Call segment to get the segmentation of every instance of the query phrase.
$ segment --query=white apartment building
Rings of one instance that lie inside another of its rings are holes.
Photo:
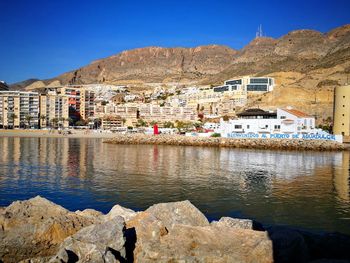
[[[39,105],[39,94],[36,92],[14,91],[0,91],[0,127],[5,128],[35,127],[38,127]]]
[[[226,80],[224,85],[222,86],[214,87],[215,92],[230,91],[242,91],[247,92],[260,93],[269,92],[273,90],[275,86],[275,82],[274,78],[268,77],[253,77],[247,76],[240,78],[236,79]]]

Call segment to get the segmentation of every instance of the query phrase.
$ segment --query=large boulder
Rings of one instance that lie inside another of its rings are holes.
[[[209,222],[202,212],[195,207],[190,201],[186,200],[186,201],[175,202],[163,203],[156,204],[148,208],[145,212],[149,213],[155,216],[159,220],[163,222],[165,226],[169,228],[175,224],[189,225],[194,226],[208,226]]]
[[[125,239],[123,231],[125,226],[124,219],[121,217],[116,217],[104,223],[89,226],[82,229],[72,236],[67,238],[61,245],[58,252],[50,261],[50,263],[54,263],[83,262],[102,262],[100,263],[109,262],[123,262],[126,260]]]
[[[137,238],[136,247],[134,253],[134,262],[273,262],[273,258],[272,243],[266,232],[255,231],[244,229],[237,229],[229,227],[201,226],[180,225],[180,224],[173,225],[171,229],[167,230],[161,223],[155,221],[150,225],[149,229],[143,228],[144,232],[140,233],[140,228],[136,228]],[[143,237],[152,237],[146,239]]]
[[[174,221],[170,220],[168,216],[163,216],[163,210],[160,214],[161,209],[156,209],[159,213],[152,214],[153,210],[148,209],[144,212],[140,212],[131,220],[126,223],[127,228],[125,232],[131,235],[126,237],[127,241],[126,243],[127,253],[131,253],[129,258],[133,258],[134,262],[273,262],[272,243],[266,232],[262,232],[219,225],[218,226],[210,225],[204,221],[191,220],[190,213],[183,217],[176,213]],[[168,210],[173,213],[178,205],[173,203]],[[188,224],[181,224],[176,222],[181,220]],[[162,204],[161,208],[166,207]]]
[[[44,198],[39,196],[25,201],[17,201],[0,211],[0,261],[9,262],[16,262],[28,258],[49,256],[55,254],[61,242],[67,237],[74,234],[82,228],[95,223],[94,219],[81,216],[67,210],[62,207],[51,202]]]

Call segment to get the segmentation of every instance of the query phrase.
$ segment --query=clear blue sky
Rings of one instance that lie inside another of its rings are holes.
[[[0,79],[10,83],[31,78],[50,78],[88,64],[93,60],[109,56],[127,49],[149,46],[175,47],[179,46],[188,47],[211,44],[223,44],[239,50],[254,38],[257,27],[262,24],[265,35],[277,38],[295,29],[313,29],[325,32],[350,22],[350,0],[303,0],[283,1],[215,0],[157,1],[147,0],[143,1],[121,0],[108,1],[102,0],[95,1],[83,0],[0,0]]]

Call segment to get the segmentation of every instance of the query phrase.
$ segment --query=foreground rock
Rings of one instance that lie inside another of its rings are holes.
[[[219,147],[241,148],[264,149],[287,150],[302,150],[325,151],[330,151],[343,150],[345,149],[344,145],[337,142],[329,141],[293,139],[287,139],[283,140],[279,139],[238,139],[224,138],[202,137],[193,137],[177,135],[160,135],[156,136],[140,134],[124,134],[122,135],[117,135],[111,139],[107,139],[103,142],[114,144],[140,144],[163,145],[192,146]]]
[[[99,263],[108,262],[122,262],[126,260],[125,241],[123,230],[124,230],[124,219],[118,216],[106,222],[90,226],[82,229],[72,236],[67,238],[62,244],[58,253],[49,262],[65,263],[78,261],[83,262]]]
[[[159,220],[161,221],[169,228],[176,224],[179,224],[195,226],[208,226],[209,222],[202,212],[201,212],[192,204],[187,200],[186,201],[178,202],[162,203],[154,205],[149,208],[145,211],[155,216]]]
[[[25,201],[18,201],[13,203],[5,209],[2,210],[0,216],[0,259],[6,262],[17,262],[21,260],[35,256],[46,256],[54,254],[65,238],[74,234],[81,229],[96,222],[95,218],[81,216],[69,211],[39,196]]]
[[[209,223],[206,217],[192,204],[188,201],[156,204],[139,213],[116,204],[107,215],[91,209],[81,211],[71,212],[41,197],[36,197],[26,201],[16,202],[5,208],[0,208],[0,262],[43,263],[94,262],[284,262],[346,262],[350,260],[350,236],[338,234],[315,234],[284,227],[273,226],[265,229],[254,221],[246,219],[239,219],[224,217],[217,221]]]

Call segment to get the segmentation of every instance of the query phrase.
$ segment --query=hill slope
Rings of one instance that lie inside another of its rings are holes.
[[[322,118],[328,117],[332,115],[333,90],[335,86],[344,84],[350,76],[350,25],[345,25],[324,34],[313,30],[299,30],[293,31],[277,39],[263,37],[255,39],[242,49],[238,51],[225,46],[214,45],[191,48],[172,48],[150,47],[125,51],[110,57],[95,61],[84,67],[61,75],[44,83],[59,81],[63,84],[81,84],[103,82],[118,84],[130,84],[135,87],[141,86],[145,83],[175,83],[220,84],[225,80],[245,75],[253,75],[257,76],[268,75],[276,78],[278,86],[272,93],[261,96],[251,97],[250,106],[257,106],[274,108],[292,105]],[[30,86],[34,87],[42,85],[41,82]]]

